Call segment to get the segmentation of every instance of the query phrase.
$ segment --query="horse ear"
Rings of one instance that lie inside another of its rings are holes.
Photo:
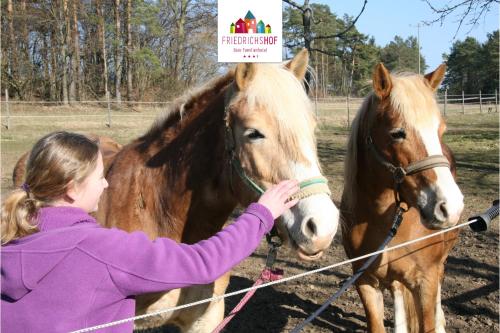
[[[424,76],[425,78],[429,83],[431,87],[435,92],[441,83],[444,77],[446,69],[446,65],[445,64],[441,64],[437,69],[432,72],[427,74]]]
[[[376,65],[372,78],[374,91],[377,96],[381,99],[385,98],[389,95],[392,88],[392,83],[389,72],[383,64],[380,63]]]
[[[307,71],[308,64],[309,58],[309,54],[308,49],[304,48],[293,58],[285,64],[285,68],[289,69],[295,76],[298,80],[302,82],[304,78]]]
[[[235,76],[235,80],[239,90],[243,90],[246,88],[253,78],[255,74],[256,70],[256,65],[252,63],[239,63],[236,68]]]

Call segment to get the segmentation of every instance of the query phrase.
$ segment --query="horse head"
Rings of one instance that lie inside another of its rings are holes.
[[[371,159],[370,165],[382,175],[373,181],[383,181],[387,184],[397,183],[397,195],[410,206],[418,208],[422,222],[427,228],[438,229],[449,227],[457,224],[464,206],[463,196],[454,179],[448,162],[450,155],[442,140],[446,127],[435,97],[435,92],[443,79],[446,67],[442,64],[434,71],[424,76],[407,74],[391,75],[382,63],[375,67],[373,78],[374,93],[367,103],[372,110],[363,130],[364,138],[373,154],[369,154]],[[393,166],[400,175],[396,175],[389,172]],[[386,178],[392,178],[392,182]]]
[[[305,49],[285,65],[277,66],[266,64],[241,63],[236,67],[233,85],[226,94],[226,116],[227,142],[233,156],[231,163],[236,165],[233,180],[240,203],[246,204],[256,199],[256,188],[268,188],[285,179],[295,179],[315,184],[308,188],[304,188],[302,198],[297,205],[285,213],[277,224],[279,234],[297,253],[300,258],[307,260],[317,259],[330,244],[336,232],[339,214],[329,195],[326,179],[322,177],[316,149],[315,132],[316,125],[311,104],[302,84],[307,69],[308,54]]]

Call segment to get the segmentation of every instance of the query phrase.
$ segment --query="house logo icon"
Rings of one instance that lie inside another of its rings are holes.
[[[270,24],[265,25],[265,23],[261,20],[257,23],[256,19],[252,12],[249,9],[244,19],[240,18],[235,23],[231,23],[230,28],[230,34],[236,33],[237,34],[252,34],[256,33],[261,34],[268,34],[272,33]]]
[[[224,0],[217,0],[218,14],[217,20],[218,46],[217,58],[219,62],[273,62],[278,63],[282,61],[282,34],[283,26],[282,16],[283,10],[281,0],[253,0],[250,2],[246,1]]]

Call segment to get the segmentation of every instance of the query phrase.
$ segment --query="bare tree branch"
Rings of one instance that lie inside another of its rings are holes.
[[[455,16],[460,17],[456,22],[458,22],[458,26],[454,36],[455,38],[465,22],[467,21],[466,25],[470,26],[470,28],[467,32],[467,35],[478,24],[479,20],[487,14],[495,3],[500,3],[500,0],[455,0],[451,1],[446,5],[442,7],[437,7],[430,2],[433,0],[424,0],[434,13],[438,15],[436,19],[422,22],[427,25],[431,25],[438,22],[443,25],[446,18],[454,12],[461,12]]]
[[[310,50],[311,52],[314,51],[325,54],[327,55],[337,57],[335,56],[340,56],[342,55],[338,52],[336,53],[320,49],[315,48],[311,48]]]
[[[351,23],[348,27],[341,32],[336,34],[324,36],[317,36],[313,38],[315,39],[322,39],[335,38],[340,37],[346,33],[351,29],[352,29],[359,18],[364,11],[368,0],[364,0],[364,2],[361,10],[357,16]]]
[[[300,11],[304,12],[304,8],[295,2],[291,0],[282,0],[286,3],[297,9],[302,10]]]

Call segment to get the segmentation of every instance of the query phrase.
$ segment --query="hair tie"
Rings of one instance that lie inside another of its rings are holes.
[[[21,186],[22,191],[23,190],[28,194],[30,190],[29,185],[27,183],[23,183]]]

